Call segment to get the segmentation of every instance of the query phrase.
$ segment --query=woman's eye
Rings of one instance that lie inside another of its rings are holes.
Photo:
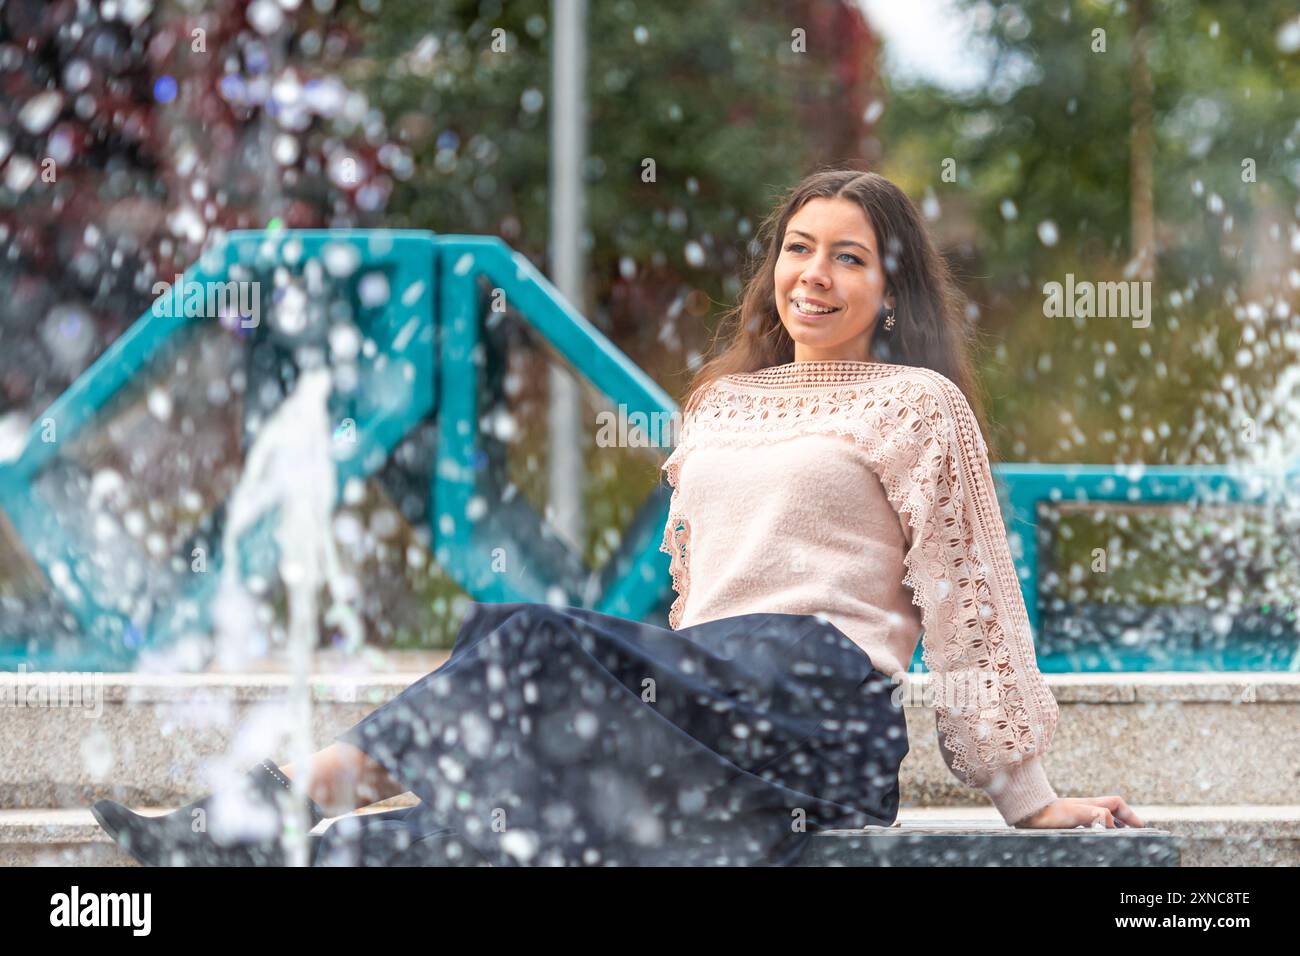
[[[786,251],[792,252],[806,249],[807,248],[803,243],[797,242],[792,242],[785,247]],[[841,253],[840,255],[848,258],[853,262],[859,265],[864,265],[863,261],[855,255],[848,253]]]

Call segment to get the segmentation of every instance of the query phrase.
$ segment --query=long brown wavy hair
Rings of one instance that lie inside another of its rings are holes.
[[[749,372],[795,361],[795,344],[780,320],[775,299],[774,272],[788,223],[808,200],[844,198],[859,204],[874,232],[878,251],[886,268],[887,291],[895,295],[896,323],[890,331],[878,319],[871,336],[870,355],[876,361],[927,368],[944,375],[960,389],[974,413],[988,444],[990,459],[995,459],[969,354],[976,335],[965,325],[965,299],[953,280],[948,265],[936,249],[913,202],[896,185],[878,173],[849,169],[815,171],[781,197],[759,228],[756,241],[767,248],[749,276],[737,304],[725,313],[709,348],[711,355],[694,375],[688,389],[685,413],[691,413],[710,383],[724,375]]]

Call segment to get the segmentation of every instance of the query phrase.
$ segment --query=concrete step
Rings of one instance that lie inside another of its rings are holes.
[[[1131,804],[1200,806],[1293,804],[1300,793],[1300,673],[1207,673],[1048,674],[1044,676],[1061,709],[1053,744],[1044,759],[1047,776],[1059,794],[1083,796],[1121,795]],[[900,772],[901,803],[908,807],[989,807],[989,801],[981,792],[963,786],[948,770],[939,753],[933,709],[907,707],[910,752]]]
[[[895,827],[817,833],[802,865],[995,865],[1300,866],[1300,806],[1135,806],[1148,827],[1140,829],[1083,830],[1022,830],[1006,827],[993,810],[961,807],[920,808],[901,811]],[[0,866],[136,866],[135,861],[114,845],[85,809],[0,809]],[[409,794],[358,812],[376,812],[413,802]],[[167,813],[171,808],[142,809],[146,813]],[[320,833],[334,821],[321,822],[313,832]]]
[[[1016,866],[1293,866],[1300,865],[1300,805],[1253,805],[1187,806],[1132,804],[1146,828],[1026,830],[1007,827],[993,808],[937,807],[902,809],[894,828],[869,828],[865,831],[831,831],[824,843],[815,844],[805,859],[805,865],[931,865],[930,860],[947,865]]]
[[[236,767],[250,767],[263,757],[289,761],[285,748],[268,744],[273,728],[286,717],[290,676],[269,669],[259,673],[162,675],[139,674],[45,675],[0,674],[0,808],[85,808],[106,796],[130,805],[182,805],[211,790],[210,765],[227,754]],[[1300,673],[1167,674],[1046,675],[1062,712],[1053,745],[1044,759],[1049,778],[1061,795],[1122,795],[1130,804],[1199,806],[1291,804],[1300,787]],[[442,662],[426,654],[418,670],[325,672],[312,676],[313,746],[319,748]],[[989,807],[987,796],[956,781],[938,753],[933,709],[909,705],[906,710],[911,750],[902,767],[900,784],[903,807]]]
[[[0,866],[140,866],[130,855],[119,849],[93,817],[89,809],[0,809]],[[416,804],[418,800],[409,793],[357,810],[356,814],[369,814]],[[175,807],[133,807],[135,812],[150,816],[171,812]],[[321,834],[339,818],[323,819],[311,832],[315,836]]]

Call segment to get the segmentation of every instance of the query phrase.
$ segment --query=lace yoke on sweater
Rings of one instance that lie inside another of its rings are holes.
[[[1058,716],[1057,704],[1037,667],[1029,622],[995,492],[986,444],[965,396],[948,378],[931,370],[887,363],[817,361],[792,363],[724,377],[709,385],[698,407],[683,421],[678,445],[662,467],[673,489],[661,550],[668,552],[675,595],[669,625],[677,630],[691,589],[690,529],[710,520],[708,514],[691,513],[689,489],[681,488],[681,468],[694,448],[755,448],[812,434],[841,436],[863,450],[906,534],[905,583],[921,613],[923,661],[933,677],[978,682],[978,706],[948,707],[936,703],[936,722],[944,757],[954,774],[969,785],[988,789],[1006,818],[1056,799],[1036,759],[1050,748]],[[846,502],[831,503],[826,518]]]

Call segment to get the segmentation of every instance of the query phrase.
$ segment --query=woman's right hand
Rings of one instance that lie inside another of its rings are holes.
[[[1088,798],[1060,798],[1030,816],[1016,823],[1015,828],[1066,829],[1101,825],[1105,828],[1136,827],[1146,827],[1144,823],[1121,796],[1114,795]]]

